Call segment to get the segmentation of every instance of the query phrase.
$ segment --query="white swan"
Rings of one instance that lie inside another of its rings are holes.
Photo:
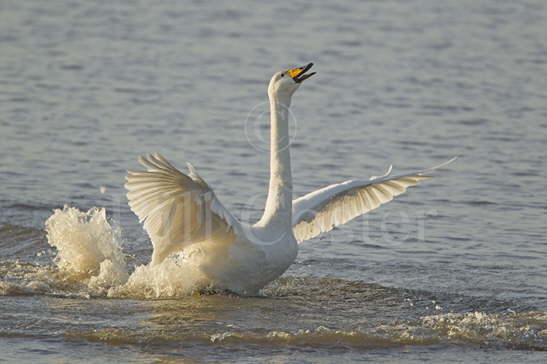
[[[138,160],[148,171],[128,171],[126,187],[130,207],[143,223],[153,245],[152,265],[159,264],[171,254],[183,251],[185,264],[190,264],[201,271],[211,287],[245,295],[255,295],[264,286],[281,275],[296,259],[299,243],[332,229],[387,202],[427,177],[424,173],[432,169],[392,177],[388,174],[368,180],[353,180],[329,186],[293,200],[288,125],[288,110],[293,94],[304,80],[315,74],[306,72],[314,65],[311,63],[304,67],[276,73],[271,79],[268,88],[271,116],[271,148],[269,192],[263,216],[255,225],[247,226],[238,221],[219,201],[212,190],[189,163],[189,174],[183,174],[159,154],[149,155]]]

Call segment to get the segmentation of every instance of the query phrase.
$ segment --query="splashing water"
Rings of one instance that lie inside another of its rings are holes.
[[[198,269],[184,263],[184,256],[181,254],[177,254],[165,259],[160,265],[143,265],[137,266],[125,284],[111,288],[108,293],[109,297],[153,298],[168,297],[178,297],[190,295],[199,290],[207,288],[208,284],[206,279]]]
[[[150,298],[185,296],[199,289],[206,288],[207,283],[204,277],[197,268],[189,264],[182,253],[171,256],[158,265],[142,265],[135,267],[133,272],[130,276],[121,244],[121,230],[112,226],[109,222],[104,208],[92,208],[85,213],[74,207],[65,206],[62,210],[57,208],[46,222],[47,239],[49,244],[57,249],[57,254],[55,262],[59,270],[67,280],[76,280],[88,287],[90,296],[127,297]]]
[[[57,208],[45,223],[48,243],[57,249],[57,254],[55,261],[60,271],[64,273],[70,278],[82,280],[96,293],[100,293],[114,286],[125,283],[129,276],[127,270],[126,261],[120,244],[121,230],[111,226],[107,219],[105,209],[92,208],[86,212],[82,212],[78,208],[66,206],[61,210]]]

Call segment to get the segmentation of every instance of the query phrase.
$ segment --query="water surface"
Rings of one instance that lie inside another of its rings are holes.
[[[367,361],[543,362],[547,348],[546,169],[547,139],[547,5],[542,1],[457,1],[313,2],[262,4],[242,0],[213,6],[202,4],[88,1],[7,1],[0,3],[0,346],[7,361],[97,361],[157,362],[184,359],[226,362],[287,361],[314,362]],[[429,167],[459,154],[460,160],[395,201],[339,229],[301,245],[298,260],[283,277],[264,290],[264,297],[186,296],[177,277],[157,290],[110,292],[98,278],[68,276],[58,269],[57,250],[48,245],[44,224],[55,208],[71,205],[84,212],[93,207],[105,207],[109,222],[99,228],[112,233],[130,269],[149,261],[151,244],[127,206],[123,183],[126,168],[136,168],[138,154],[158,151],[181,168],[190,159],[227,207],[245,219],[258,216],[266,197],[268,172],[266,84],[273,72],[313,61],[318,74],[304,84],[293,99],[293,172],[296,196],[345,179],[380,175],[392,162],[396,173]]]

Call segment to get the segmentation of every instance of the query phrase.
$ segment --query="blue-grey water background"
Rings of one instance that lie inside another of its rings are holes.
[[[174,360],[234,362],[322,362],[365,361],[544,362],[547,348],[547,36],[547,3],[543,1],[319,1],[258,3],[250,1],[215,3],[164,1],[1,1],[0,6],[0,281],[5,284],[0,300],[0,359],[25,362],[70,361],[164,362]],[[431,166],[457,155],[459,160],[389,204],[330,233],[302,245],[295,265],[260,298],[207,296],[154,299],[87,297],[79,290],[50,290],[27,277],[38,267],[53,269],[55,252],[45,238],[44,223],[54,209],[67,204],[83,210],[105,206],[111,223],[121,228],[124,251],[135,265],[146,263],[151,254],[150,242],[127,206],[123,185],[126,168],[137,168],[137,155],[158,151],[180,168],[189,159],[235,215],[257,215],[266,196],[268,154],[260,146],[268,135],[267,114],[266,87],[272,73],[313,60],[318,74],[304,83],[293,99],[294,133],[292,149],[295,196],[344,180],[382,174],[391,163],[397,173]]]

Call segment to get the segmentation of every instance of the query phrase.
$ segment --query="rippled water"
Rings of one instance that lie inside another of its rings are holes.
[[[547,348],[547,165],[547,4],[543,1],[434,1],[278,2],[258,5],[244,1],[211,5],[179,2],[9,1],[0,2],[0,356],[9,361],[97,361],[156,362],[176,360],[255,362],[259,360],[317,362],[368,361],[543,362]],[[132,270],[150,260],[150,243],[126,203],[123,181],[126,168],[135,168],[138,154],[159,151],[179,166],[190,159],[226,205],[242,217],[258,215],[266,196],[267,172],[266,80],[276,71],[311,61],[319,73],[300,88],[293,102],[293,173],[297,195],[347,178],[379,175],[393,162],[395,172],[424,168],[459,155],[458,161],[393,202],[337,230],[302,245],[295,265],[257,298],[211,295],[188,296],[175,265],[160,273],[141,268],[131,287],[111,289],[115,279],[125,280],[115,265],[97,265],[102,247]],[[59,251],[48,244],[44,222],[66,203],[84,212],[93,207],[105,208],[107,219],[101,218],[101,210],[91,210],[96,226],[70,209],[58,213],[65,240]],[[60,250],[81,246],[67,262],[82,264],[82,272],[66,272]]]

